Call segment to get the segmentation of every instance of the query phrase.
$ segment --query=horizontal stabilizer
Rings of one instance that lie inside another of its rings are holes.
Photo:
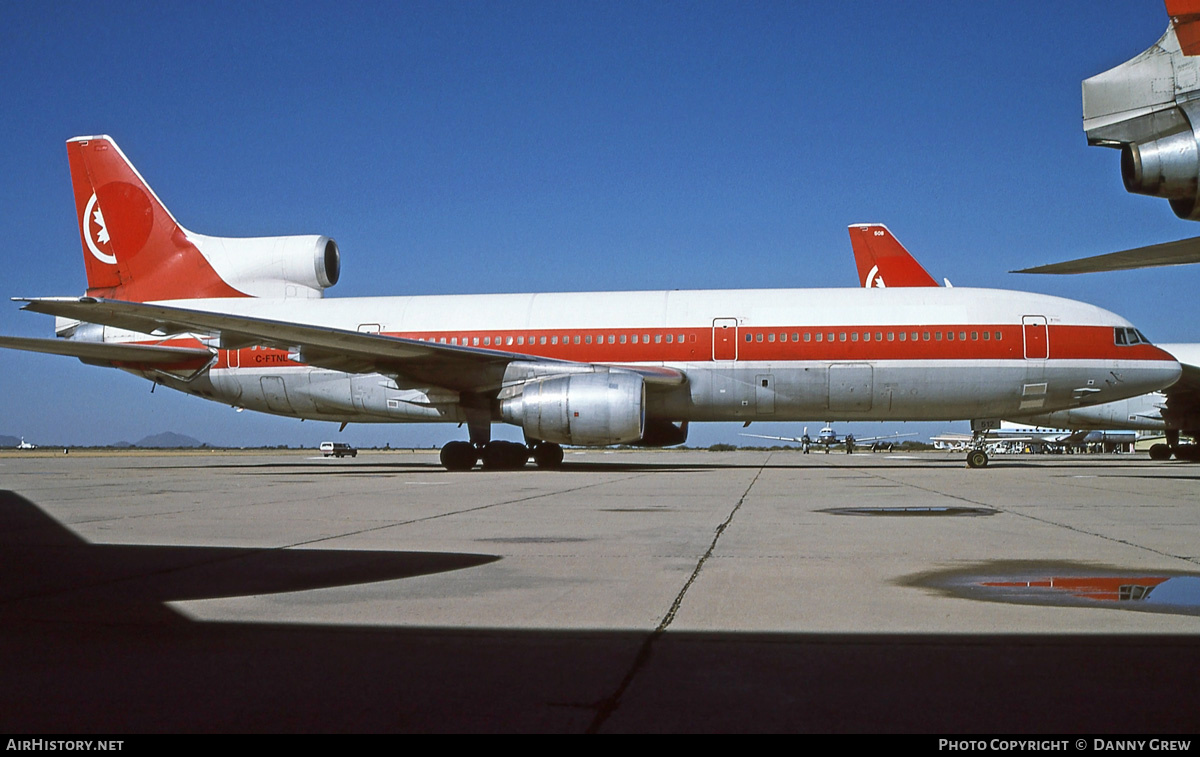
[[[197,360],[209,361],[213,353],[206,349],[166,346],[73,341],[62,339],[48,339],[9,337],[0,337],[0,347],[27,351],[76,357],[89,362],[105,362],[152,365],[176,365]]]

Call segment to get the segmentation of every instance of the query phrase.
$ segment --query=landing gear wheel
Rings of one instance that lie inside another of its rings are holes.
[[[1169,460],[1173,454],[1170,446],[1166,444],[1160,443],[1151,446],[1149,450],[1149,456],[1151,460],[1160,461]]]
[[[525,466],[529,456],[529,450],[522,444],[500,441],[493,441],[484,446],[482,454],[483,468],[487,470],[516,470]]]
[[[1189,462],[1200,462],[1200,446],[1193,444],[1188,444],[1184,445],[1180,445],[1174,449],[1175,456],[1177,460],[1181,460]]]
[[[470,442],[454,441],[443,446],[440,453],[441,464],[449,471],[466,471],[474,467],[479,457],[475,447]]]
[[[560,467],[563,461],[564,455],[562,448],[558,444],[542,442],[535,445],[532,452],[533,459],[538,468],[547,469],[552,469]]]
[[[987,466],[989,460],[986,452],[979,450],[973,450],[968,453],[966,460],[967,466],[971,468],[982,468]]]

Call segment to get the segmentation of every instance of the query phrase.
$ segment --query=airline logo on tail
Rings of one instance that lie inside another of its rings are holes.
[[[82,222],[82,232],[87,248],[97,260],[110,265],[117,265],[116,256],[112,253],[109,233],[105,224],[102,211],[97,207],[96,196],[93,192],[85,207]]]

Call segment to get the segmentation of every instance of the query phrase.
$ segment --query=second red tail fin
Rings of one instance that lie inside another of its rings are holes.
[[[861,285],[867,288],[902,287],[937,287],[938,283],[930,275],[899,242],[883,224],[857,224],[848,227]]]

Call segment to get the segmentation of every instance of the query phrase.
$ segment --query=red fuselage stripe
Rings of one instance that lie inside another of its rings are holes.
[[[403,332],[389,336],[587,363],[688,362],[714,360],[761,361],[995,360],[1025,359],[1026,353],[1025,329],[1021,325],[963,326],[893,325],[889,326],[741,327],[723,330],[711,328],[581,329],[545,329]],[[1150,345],[1116,345],[1113,327],[1050,325],[1042,343],[1030,346],[1029,356],[1045,356],[1047,341],[1050,360],[1168,360],[1164,353]],[[234,365],[246,368],[271,365],[296,365],[287,358],[287,351],[267,348],[242,349]],[[218,368],[230,367],[228,351],[223,350]]]

